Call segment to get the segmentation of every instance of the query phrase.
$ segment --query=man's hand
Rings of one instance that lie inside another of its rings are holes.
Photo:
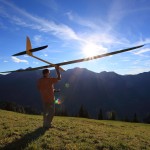
[[[57,64],[55,67],[57,75],[57,79],[60,80],[61,80],[61,76],[59,70],[59,66]]]
[[[55,69],[58,70],[59,70],[59,66],[57,65],[55,65]]]

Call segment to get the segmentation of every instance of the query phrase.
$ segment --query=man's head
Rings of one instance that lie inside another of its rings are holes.
[[[41,72],[43,73],[43,77],[49,77],[50,71],[47,69],[45,69]]]

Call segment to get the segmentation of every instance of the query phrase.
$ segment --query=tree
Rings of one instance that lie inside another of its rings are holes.
[[[98,120],[103,120],[103,113],[101,108],[98,115]]]
[[[135,122],[135,123],[139,122],[138,118],[136,113],[135,113],[133,118],[133,122]]]
[[[61,111],[61,116],[68,116],[68,113],[66,108],[64,107]]]
[[[145,124],[146,123],[150,124],[150,114],[148,114],[147,117],[146,116],[143,120]]]
[[[116,120],[116,113],[113,111],[112,110],[111,120]]]
[[[68,116],[68,112],[65,106],[61,105],[57,105],[55,108],[55,115],[58,116]]]
[[[113,111],[109,111],[111,112],[107,112],[107,116],[108,120],[116,120],[116,113]]]
[[[78,117],[89,118],[89,116],[88,112],[83,106],[82,104],[81,106],[78,113]]]
[[[124,121],[127,122],[129,122],[129,119],[126,115]]]

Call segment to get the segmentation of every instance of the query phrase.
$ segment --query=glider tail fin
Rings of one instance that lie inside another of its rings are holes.
[[[18,56],[27,54],[28,55],[32,56],[32,52],[34,52],[42,50],[48,47],[48,45],[43,46],[35,48],[32,49],[32,45],[31,44],[30,39],[27,35],[26,40],[26,50],[15,54],[11,56]]]
[[[30,55],[31,56],[32,56],[32,52],[30,51],[32,48],[30,40],[30,39],[27,35],[26,42],[26,54]]]

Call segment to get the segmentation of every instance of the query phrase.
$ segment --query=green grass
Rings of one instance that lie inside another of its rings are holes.
[[[150,149],[150,125],[146,124],[136,123],[129,123],[114,121],[102,121],[89,119],[66,117],[55,117],[53,121],[54,128],[45,131],[42,127],[42,116],[34,115],[29,115],[12,112],[8,111],[0,110],[0,149],[8,149],[17,150],[21,149],[30,150],[42,150],[55,149],[55,150],[59,149],[63,150],[64,149],[73,150],[84,149],[88,150],[89,149],[93,150],[97,149],[102,150],[139,150]]]

